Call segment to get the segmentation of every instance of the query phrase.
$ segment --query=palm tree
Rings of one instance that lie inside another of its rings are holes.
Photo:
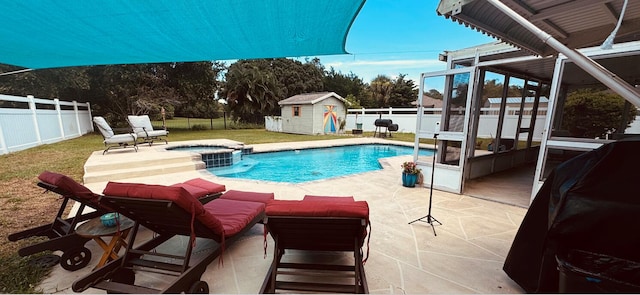
[[[379,75],[373,79],[369,87],[371,92],[374,99],[377,103],[379,107],[389,107],[389,99],[391,95],[393,88],[393,84],[392,80],[388,77],[384,75]]]
[[[278,113],[279,109],[277,104],[278,100],[278,96],[274,91],[277,87],[277,83],[275,78],[271,73],[261,70],[255,65],[247,62],[239,61],[230,66],[229,70],[226,75],[226,86],[222,93],[227,99],[228,104],[233,116],[243,122],[260,123],[265,115],[274,115]]]

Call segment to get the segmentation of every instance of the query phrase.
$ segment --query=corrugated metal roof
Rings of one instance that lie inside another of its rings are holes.
[[[570,48],[580,48],[600,45],[614,29],[623,6],[625,0],[500,0],[507,6]],[[437,10],[438,14],[536,54],[546,56],[557,52],[542,40],[486,1],[482,0],[441,0]],[[616,36],[616,42],[640,40],[640,0],[630,0],[626,9],[623,23]]]
[[[522,101],[521,97],[507,97],[507,103],[510,104],[518,104]],[[501,103],[502,99],[503,98],[488,98],[488,101],[492,104],[497,104]],[[533,97],[526,97],[525,99],[525,103],[534,103],[535,98]],[[547,97],[540,97],[540,103],[548,103],[549,101]]]

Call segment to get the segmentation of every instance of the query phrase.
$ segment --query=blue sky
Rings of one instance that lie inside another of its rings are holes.
[[[439,1],[435,0],[367,0],[353,24],[347,38],[346,49],[349,55],[341,55],[319,56],[322,64],[328,69],[332,67],[336,70],[346,74],[352,72],[368,83],[380,73],[394,78],[401,74],[407,74],[407,78],[417,82],[421,72],[445,70],[446,63],[438,61],[438,55],[446,50],[457,50],[495,41],[495,39],[445,18],[437,15],[436,8]]]

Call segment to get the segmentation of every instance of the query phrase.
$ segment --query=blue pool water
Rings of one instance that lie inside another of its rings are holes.
[[[367,145],[355,145],[336,147],[320,148],[262,153],[243,155],[242,160],[227,167],[208,168],[207,170],[217,176],[279,182],[298,183],[349,175],[359,173],[382,169],[378,161],[381,158],[405,155],[412,155],[413,147],[391,145],[369,144]],[[432,156],[434,151],[427,149],[420,149],[420,156]]]

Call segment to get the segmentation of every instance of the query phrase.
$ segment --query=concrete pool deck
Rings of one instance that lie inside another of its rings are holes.
[[[171,184],[198,177],[225,185],[227,189],[274,193],[277,199],[298,200],[307,194],[318,195],[352,195],[357,200],[366,200],[370,206],[371,233],[369,258],[365,268],[370,293],[389,294],[466,293],[525,293],[501,269],[513,239],[526,212],[525,208],[434,190],[432,215],[443,224],[435,226],[436,236],[429,224],[421,222],[407,223],[428,214],[429,187],[406,188],[401,185],[401,163],[411,159],[411,155],[381,159],[383,169],[344,177],[298,184],[288,184],[217,177],[208,173],[190,152],[165,151],[165,147],[189,144],[185,142],[168,143],[170,145],[159,144],[152,146],[142,145],[137,153],[131,149],[113,150],[104,155],[99,151],[91,155],[85,166],[85,185],[95,192],[101,193],[108,180],[156,184]],[[201,278],[209,284],[210,293],[239,294],[251,294],[259,291],[272,259],[273,241],[269,238],[266,258],[263,248],[262,225],[256,225],[251,231],[224,252],[224,265],[220,266],[216,258]],[[71,286],[75,280],[89,273],[100,257],[101,249],[91,240],[87,245],[93,252],[92,262],[81,270],[69,272],[56,265],[51,274],[40,286],[44,293],[73,293]],[[376,143],[413,144],[373,138],[351,138],[347,139],[285,143],[257,144],[251,145],[256,152],[283,149],[294,149],[347,144]],[[223,140],[191,141],[213,145],[221,143],[232,144],[237,142]],[[85,293],[106,293],[102,290],[89,288]],[[192,166],[179,164],[187,161]],[[140,163],[144,169],[134,163]]]

